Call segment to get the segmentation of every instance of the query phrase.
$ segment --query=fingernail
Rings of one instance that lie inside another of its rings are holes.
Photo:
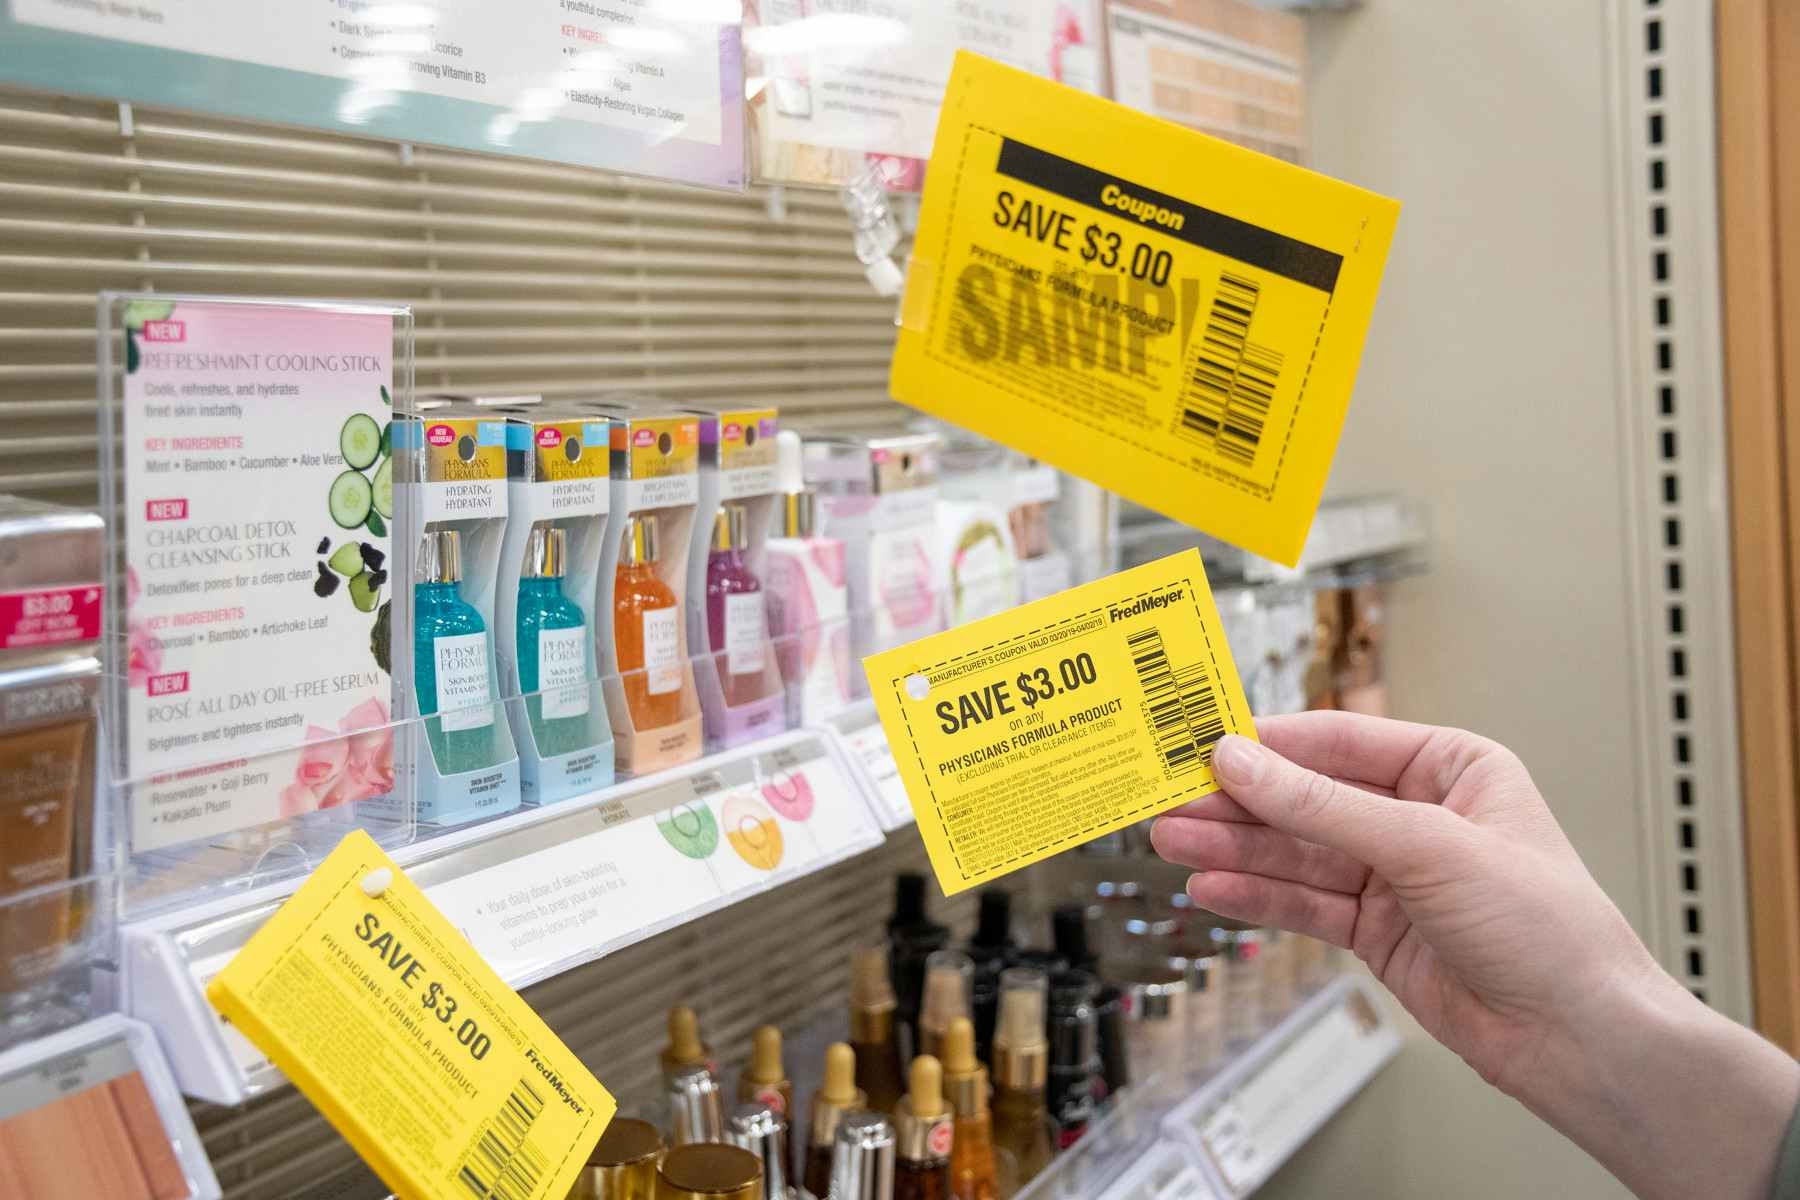
[[[1213,762],[1215,776],[1223,783],[1241,786],[1255,785],[1262,772],[1264,752],[1260,745],[1241,735],[1229,734],[1219,740],[1214,749]]]

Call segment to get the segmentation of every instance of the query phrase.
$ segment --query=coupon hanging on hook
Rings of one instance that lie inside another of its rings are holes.
[[[1255,737],[1255,727],[1198,552],[1190,550],[864,659],[874,699],[936,874],[948,896],[1218,790],[1210,768],[1213,745],[1228,732]]]
[[[1336,447],[1400,205],[1387,198],[968,53],[959,53],[942,111],[911,261],[890,385],[896,399],[993,438],[1205,532],[1291,566],[1301,554]]]

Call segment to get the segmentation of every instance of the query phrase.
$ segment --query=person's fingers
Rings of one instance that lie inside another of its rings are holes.
[[[1261,718],[1256,723],[1261,741],[1287,760],[1322,774],[1391,791],[1422,751],[1427,750],[1437,727],[1337,711],[1314,711]]]
[[[1223,791],[1216,791],[1172,810],[1163,815],[1189,818],[1262,824],[1261,819],[1239,804]],[[1394,795],[1393,790],[1353,780],[1339,779],[1342,783],[1391,799]]]
[[[1273,926],[1317,938],[1348,949],[1360,906],[1357,898],[1337,892],[1327,891],[1295,882],[1230,871],[1209,871],[1191,876],[1186,891],[1197,905],[1217,914],[1258,925]]]
[[[1442,862],[1443,854],[1455,851],[1468,835],[1468,824],[1439,805],[1415,803],[1378,796],[1289,761],[1268,747],[1234,734],[1219,740],[1213,754],[1213,774],[1233,800],[1266,824],[1304,840],[1341,851],[1395,881]]]
[[[1324,890],[1354,894],[1362,891],[1369,877],[1368,868],[1339,851],[1310,843],[1264,825],[1164,816],[1153,825],[1151,838],[1154,848],[1165,860],[1200,870],[1222,870],[1259,875],[1301,883]]]

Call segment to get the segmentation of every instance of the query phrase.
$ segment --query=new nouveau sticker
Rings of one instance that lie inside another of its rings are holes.
[[[1210,766],[1212,746],[1227,733],[1256,736],[1252,718],[1197,551],[1188,551],[864,659],[872,694],[937,876],[946,894],[961,891],[1217,790]]]
[[[1292,565],[1301,553],[1335,451],[1399,206],[1386,198],[965,52],[958,55],[940,120],[909,275],[890,387],[896,399],[975,430],[1256,553]]]
[[[209,1000],[285,1073],[393,1191],[412,1200],[455,1200],[501,1196],[522,1200],[563,1200],[615,1110],[615,1101],[566,1047],[363,831],[350,833],[206,989]]]

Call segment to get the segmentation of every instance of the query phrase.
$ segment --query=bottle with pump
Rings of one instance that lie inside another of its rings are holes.
[[[951,1022],[944,1038],[943,1077],[945,1091],[953,1112],[954,1124],[951,1163],[951,1194],[954,1200],[999,1200],[989,1100],[989,1076],[974,1054],[974,1030],[970,1021],[960,1018]]]
[[[909,1093],[898,1102],[894,1117],[897,1160],[894,1200],[951,1200],[951,1158],[953,1147],[954,1116],[943,1095],[942,1067],[938,1059],[928,1054],[915,1058],[909,1072]]]
[[[562,592],[567,558],[567,530],[541,522],[529,534],[517,603],[518,674],[530,725],[540,755],[547,758],[576,752],[593,744],[588,721],[591,703],[587,622],[581,609]]]
[[[1088,938],[1088,911],[1083,905],[1064,905],[1052,910],[1053,943],[1057,951],[1068,960],[1073,970],[1091,973],[1097,985],[1090,998],[1094,1016],[1099,1060],[1094,1101],[1100,1105],[1130,1081],[1127,1051],[1123,992],[1100,976],[1098,963]]]
[[[764,569],[769,628],[787,691],[789,724],[794,727],[811,724],[842,709],[851,699],[851,666],[845,544],[817,533],[817,496],[803,484],[803,447],[798,434],[785,430],[778,434],[778,482],[780,509],[775,535],[764,543]]]
[[[446,528],[427,531],[422,541],[414,599],[414,680],[419,714],[428,717],[426,732],[440,775],[455,775],[492,766],[496,757],[489,635],[480,613],[460,596],[459,585],[463,577],[460,532]]]
[[[742,504],[726,503],[717,511],[707,566],[707,627],[711,652],[717,657],[721,685],[726,704],[736,707],[762,699],[768,640],[763,588],[743,560],[743,550],[748,546],[745,523],[746,510]]]
[[[891,1113],[904,1088],[901,1051],[895,1037],[896,1001],[888,970],[886,947],[874,946],[861,949],[853,954],[850,990],[850,1035],[856,1058],[856,1085],[866,1093],[868,1106],[877,1111]]]
[[[896,1132],[887,1116],[876,1112],[862,1111],[848,1114],[838,1126],[834,1143],[829,1188],[821,1196],[829,1196],[830,1200],[894,1200]]]
[[[1049,1053],[1046,1035],[1047,980],[1043,972],[1033,968],[1015,967],[1002,972],[1000,983],[1000,1007],[993,1049],[994,1098],[993,1103],[994,1146],[1002,1200],[1016,1194],[1048,1166],[1055,1152],[1055,1131],[1047,1109],[1045,1093]]]
[[[944,1036],[952,1021],[961,1018],[972,1018],[971,994],[974,966],[969,956],[955,950],[938,950],[927,958],[919,1025],[921,1053],[941,1058]]]
[[[854,1052],[846,1043],[834,1043],[826,1050],[823,1083],[814,1097],[808,1130],[809,1134],[802,1183],[808,1193],[823,1200],[831,1189],[834,1149],[838,1128],[846,1114],[868,1108],[868,1097],[855,1084],[856,1064]]]
[[[927,880],[922,874],[907,872],[896,876],[895,907],[888,923],[891,951],[893,985],[897,1000],[897,1026],[902,1052],[919,1045],[918,1019],[922,1003],[926,961],[932,953],[947,946],[950,939],[950,929],[928,918],[925,906]]]
[[[615,576],[613,596],[615,654],[634,728],[643,731],[675,724],[681,717],[682,670],[680,616],[674,591],[657,573],[659,557],[658,522],[654,512],[631,516],[627,524],[622,552]]]
[[[1051,978],[1048,1023],[1050,1050],[1045,1102],[1057,1130],[1057,1149],[1067,1149],[1084,1135],[1095,1114],[1096,1082],[1101,1066],[1098,1038],[1098,1016],[1093,1003],[1100,981],[1090,972],[1072,969]]]
[[[984,1061],[990,1059],[993,1034],[998,1011],[998,980],[1001,971],[1013,964],[1018,948],[1012,933],[1011,892],[997,888],[988,888],[979,893],[977,927],[968,949],[975,968],[971,981],[971,1005],[975,1027],[977,1057]]]

